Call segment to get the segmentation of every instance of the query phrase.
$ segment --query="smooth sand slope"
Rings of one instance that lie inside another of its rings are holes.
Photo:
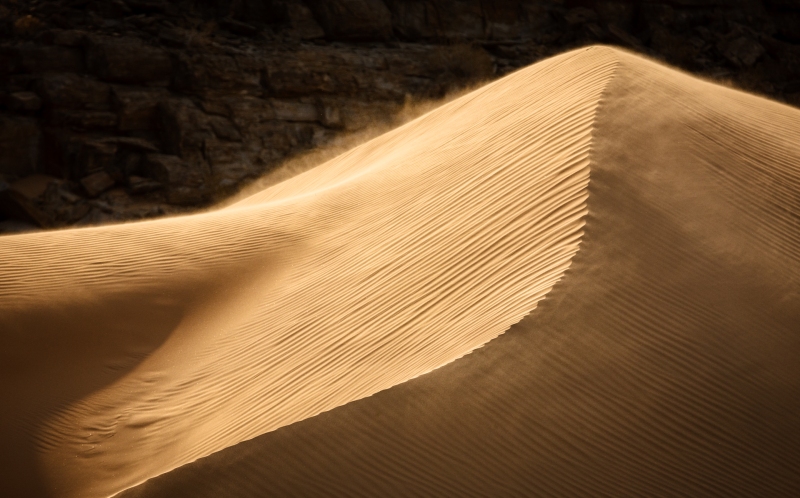
[[[800,492],[800,111],[701,81],[615,49],[591,48],[564,54],[506,77],[298,177],[217,212],[145,223],[0,238],[0,356],[4,480],[0,494],[31,496],[142,496],[797,496]]]
[[[76,497],[108,496],[224,448],[412,379],[472,351],[522,319],[561,277],[578,249],[586,206],[592,124],[601,94],[616,65],[611,51],[586,51],[555,59],[473,93],[300,176],[217,212],[151,222],[0,238],[0,326],[2,330],[2,397],[3,469],[11,469],[4,486],[16,493]]]

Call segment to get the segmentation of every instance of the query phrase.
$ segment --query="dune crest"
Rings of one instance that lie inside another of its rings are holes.
[[[585,234],[567,272],[530,315],[484,347],[429,374],[226,449],[158,477],[120,495],[125,498],[304,496],[589,496],[796,497],[800,492],[800,269],[800,110],[715,85],[622,51],[602,47],[592,51],[614,59],[614,75],[606,85],[593,125]],[[573,78],[586,78],[583,68]]]
[[[533,310],[565,272],[579,248],[586,209],[590,150],[595,114],[619,59],[611,49],[585,49],[550,59],[484,87],[310,171],[217,212],[123,225],[5,237],[0,240],[0,326],[2,330],[2,399],[17,399],[0,414],[4,440],[11,442],[0,461],[14,478],[4,484],[9,492],[48,496],[105,497],[225,448],[373,394],[444,366],[498,336]]]

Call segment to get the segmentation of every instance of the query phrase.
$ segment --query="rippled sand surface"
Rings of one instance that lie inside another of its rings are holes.
[[[616,49],[593,47],[564,54],[509,75],[316,168],[226,208],[197,215],[112,226],[0,237],[0,428],[3,496],[123,497],[403,496],[799,496],[800,481],[800,110],[703,81]]]

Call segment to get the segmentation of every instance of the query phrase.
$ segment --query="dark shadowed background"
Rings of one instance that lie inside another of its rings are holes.
[[[613,44],[654,57],[694,73],[796,106],[800,105],[800,0],[674,0],[670,1],[560,0],[1,0],[0,13],[0,233],[145,218],[195,210],[226,198],[252,181],[320,148],[334,153],[418,114],[429,104],[562,51],[588,44]]]

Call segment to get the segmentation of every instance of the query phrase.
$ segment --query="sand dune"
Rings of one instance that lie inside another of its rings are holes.
[[[564,54],[501,79],[293,179],[216,212],[150,222],[0,238],[0,306],[2,397],[4,496],[124,496],[796,496],[800,490],[800,138],[800,111],[705,82],[615,49],[597,47]]]

